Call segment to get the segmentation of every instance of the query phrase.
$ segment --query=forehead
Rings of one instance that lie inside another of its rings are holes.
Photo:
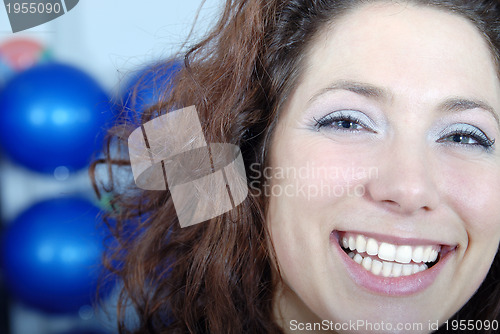
[[[339,78],[359,81],[363,81],[401,91],[425,82],[427,94],[436,89],[443,93],[450,89],[450,94],[459,89],[471,89],[470,93],[478,95],[496,94],[499,86],[492,54],[485,39],[477,28],[465,18],[440,9],[407,4],[384,3],[362,5],[325,28],[316,38],[311,45],[306,58],[305,74],[303,78],[306,85],[313,89]]]

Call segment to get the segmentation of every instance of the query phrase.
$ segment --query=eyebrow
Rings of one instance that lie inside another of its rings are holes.
[[[457,112],[479,108],[484,110],[490,113],[495,119],[498,125],[500,125],[500,120],[498,115],[494,108],[489,105],[483,101],[474,99],[454,98],[449,98],[439,105],[438,110],[442,110],[446,112]]]
[[[370,84],[346,80],[340,80],[334,82],[327,87],[314,94],[312,98],[309,100],[308,104],[310,104],[322,95],[326,93],[331,91],[342,90],[350,91],[357,94],[370,98],[380,100],[387,100],[393,97],[391,93],[387,90],[383,88],[375,86]]]
[[[393,94],[387,89],[366,83],[346,80],[340,80],[334,82],[327,87],[314,94],[308,102],[309,105],[324,94],[331,91],[344,90],[349,91],[368,98],[377,100],[388,101],[393,100]],[[441,110],[445,112],[457,112],[475,109],[482,109],[490,113],[494,118],[498,126],[500,127],[500,119],[498,114],[492,106],[482,100],[456,97],[451,97],[440,103],[437,110]]]

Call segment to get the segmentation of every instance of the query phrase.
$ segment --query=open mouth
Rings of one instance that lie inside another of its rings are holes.
[[[446,246],[438,245],[411,245],[395,244],[384,241],[380,241],[372,237],[368,237],[361,234],[348,232],[339,232],[338,239],[340,246],[349,256],[352,260],[374,275],[384,277],[397,277],[413,275],[429,269],[437,263],[443,255],[446,250]]]

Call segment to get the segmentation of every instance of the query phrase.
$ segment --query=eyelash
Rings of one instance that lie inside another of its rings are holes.
[[[457,145],[475,146],[479,146],[486,150],[492,150],[495,140],[489,139],[487,135],[477,128],[469,129],[461,128],[463,129],[458,129],[454,130],[450,133],[446,134],[446,137],[441,137],[437,142],[450,142],[450,144]],[[465,137],[476,141],[476,143],[468,144],[461,144],[452,140],[445,140],[448,138],[452,138],[456,136]]]
[[[443,134],[437,142],[448,142],[452,145],[473,146],[479,146],[485,150],[491,150],[495,144],[495,140],[489,139],[485,133],[475,127],[472,129],[463,128],[454,130],[451,133]],[[352,132],[357,132],[362,131],[359,129],[351,129],[343,128],[337,125],[335,127],[333,123],[346,122],[358,125],[371,132],[376,132],[355,116],[342,114],[343,113],[336,113],[335,115],[329,114],[319,119],[314,118],[315,123],[315,128],[319,131],[321,128],[328,127],[332,128],[337,131]],[[469,138],[475,141],[477,143],[462,144],[453,140],[455,136]],[[445,140],[451,138],[452,140]]]
[[[334,123],[343,122],[349,122],[360,126],[369,131],[374,132],[373,130],[358,118],[354,116],[350,115],[346,115],[341,113],[336,113],[336,115],[329,114],[323,117],[318,120],[315,117],[314,119],[316,123],[315,126],[317,130],[319,130],[324,127],[331,127],[338,131],[357,132],[361,130],[354,130],[350,129],[342,128],[338,126],[333,126]]]

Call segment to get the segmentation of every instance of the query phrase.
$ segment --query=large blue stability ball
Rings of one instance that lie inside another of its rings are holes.
[[[11,79],[0,94],[0,144],[4,150],[12,159],[25,166],[36,171],[51,173],[59,166],[63,166],[72,171],[86,167],[90,161],[93,153],[101,147],[105,127],[109,125],[112,118],[108,96],[93,79],[83,72],[71,66],[55,63],[49,63],[32,67]]]
[[[93,302],[101,273],[101,258],[104,248],[103,244],[106,234],[98,219],[99,209],[86,200],[78,198],[58,198],[44,201],[34,205],[15,219],[8,227],[3,237],[1,257],[6,286],[13,296],[29,306],[50,313],[64,313],[77,312],[81,306],[88,305]]]
[[[174,79],[176,74],[180,71],[183,66],[180,61],[172,60],[167,62],[150,65],[138,72],[129,79],[125,89],[122,94],[123,106],[127,113],[131,113],[136,117],[140,117],[143,111],[159,103],[172,87],[170,81]]]

